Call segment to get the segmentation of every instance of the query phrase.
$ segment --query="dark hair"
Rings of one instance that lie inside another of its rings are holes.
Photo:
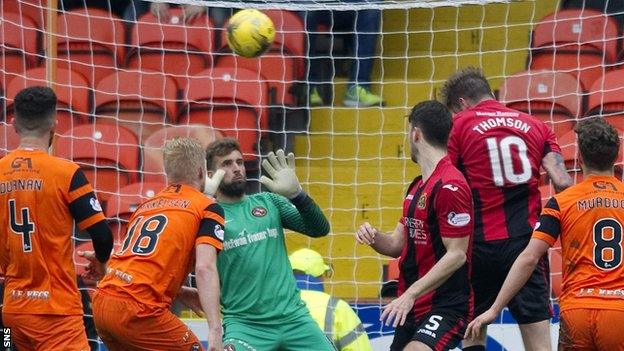
[[[25,133],[34,134],[39,136],[43,135],[54,127],[57,98],[53,90],[47,87],[39,86],[34,86],[23,89],[16,95],[14,100],[15,118],[15,123],[19,133]]]
[[[445,83],[441,91],[444,103],[450,110],[460,110],[461,106],[458,99],[462,98],[467,99],[473,103],[477,102],[486,96],[492,97],[493,95],[491,89],[487,80],[480,69],[473,67],[468,67],[458,71],[449,78]]]
[[[611,170],[618,155],[620,147],[620,142],[617,130],[601,117],[591,117],[579,121],[573,130],[577,133],[579,149],[586,166],[592,169],[600,171],[606,171]]]
[[[412,127],[417,127],[422,130],[425,140],[430,144],[437,147],[442,147],[446,148],[448,139],[452,125],[452,116],[449,110],[440,102],[433,100],[424,101],[414,106],[409,116],[409,120]]]
[[[207,170],[213,170],[217,167],[214,164],[215,157],[223,157],[228,155],[234,151],[238,151],[242,153],[240,145],[238,141],[234,138],[226,137],[227,138],[218,139],[208,145],[206,150],[206,154]]]

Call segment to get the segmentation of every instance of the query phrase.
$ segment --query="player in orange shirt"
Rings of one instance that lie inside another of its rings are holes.
[[[562,294],[559,298],[560,308],[560,327],[559,350],[624,350],[624,334],[618,326],[624,324],[624,266],[623,261],[624,184],[613,176],[613,167],[620,148],[620,143],[617,131],[600,116],[579,121],[576,130],[585,180],[550,199],[543,210],[529,245],[515,261],[493,306],[470,323],[465,336],[476,336],[480,334],[482,327],[492,322],[506,304],[525,283],[537,262],[560,236],[562,246],[563,272]]]
[[[30,87],[19,92],[14,99],[16,116],[13,122],[20,139],[19,147],[0,160],[0,246],[0,271],[5,272],[4,303],[2,314],[4,325],[10,328],[12,337],[19,350],[90,350],[83,322],[83,309],[77,285],[73,254],[72,234],[74,221],[81,230],[87,230],[92,238],[96,257],[88,255],[91,263],[88,269],[91,276],[96,278],[103,273],[113,245],[113,237],[90,184],[75,163],[51,156],[47,152],[54,134],[56,123],[56,97],[52,89],[41,87]]]
[[[209,349],[222,351],[222,329],[219,311],[220,285],[216,265],[217,254],[222,248],[224,223],[223,210],[215,201],[205,196],[202,192],[206,186],[208,194],[214,194],[223,175],[223,171],[216,173],[212,179],[206,178],[205,150],[196,140],[188,138],[177,138],[167,142],[164,149],[164,164],[169,184],[167,188],[140,205],[130,218],[125,241],[119,251],[113,255],[109,263],[107,275],[100,281],[92,306],[95,324],[99,334],[109,350],[200,350],[201,346],[197,338],[185,324],[168,309],[175,298],[195,310],[203,310],[208,319],[209,331]],[[198,289],[180,287],[194,265]]]

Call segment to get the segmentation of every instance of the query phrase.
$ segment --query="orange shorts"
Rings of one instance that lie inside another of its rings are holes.
[[[193,351],[202,350],[202,346],[197,338],[187,325],[167,309],[155,309],[130,299],[126,299],[97,291],[93,299],[92,308],[95,325],[100,337],[110,351],[125,350],[176,350]]]
[[[624,334],[619,326],[624,325],[624,311],[593,309],[574,309],[561,312],[560,317],[559,350],[568,351],[568,350],[581,351],[585,350],[610,351],[624,351]]]
[[[24,350],[59,351],[90,351],[82,315],[42,315],[3,313],[3,322],[5,327],[11,328],[11,335],[12,341],[20,351]]]

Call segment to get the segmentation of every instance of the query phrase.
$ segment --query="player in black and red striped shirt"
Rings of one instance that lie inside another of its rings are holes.
[[[391,350],[448,350],[457,346],[463,336],[462,332],[473,316],[473,296],[470,284],[470,251],[473,228],[473,205],[470,190],[464,176],[452,164],[446,153],[447,142],[452,122],[451,114],[445,106],[436,101],[426,101],[415,106],[410,115],[409,137],[412,160],[421,166],[422,176],[416,178],[409,187],[403,206],[403,216],[392,234],[384,235],[368,223],[364,223],[356,232],[356,241],[369,245],[379,253],[393,257],[400,256],[399,297],[384,308],[381,318],[397,328]]]
[[[475,206],[475,224],[472,283],[475,294],[475,315],[481,314],[492,305],[512,264],[528,243],[541,209],[541,196],[538,188],[540,166],[544,167],[558,192],[573,184],[567,174],[554,133],[542,122],[529,115],[509,108],[494,99],[490,86],[479,69],[468,68],[458,72],[447,81],[443,89],[447,107],[456,114],[448,145],[448,154],[453,163],[462,171],[471,187]],[[508,307],[520,326],[526,350],[550,350],[549,319],[551,315],[548,259],[544,255],[529,281],[510,303]],[[484,350],[485,340],[466,340],[464,344],[464,350]]]

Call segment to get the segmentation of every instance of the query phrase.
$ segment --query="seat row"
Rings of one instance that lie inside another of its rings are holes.
[[[207,16],[202,16],[187,24],[182,19],[181,9],[173,9],[168,23],[162,23],[150,13],[143,15],[132,27],[126,41],[124,22],[107,11],[94,8],[86,8],[59,13],[57,21],[57,55],[55,60],[57,67],[70,69],[82,74],[91,86],[97,86],[103,79],[121,68],[140,71],[157,71],[173,78],[180,87],[185,87],[191,77],[206,69],[213,67],[233,67],[253,70],[273,91],[271,104],[293,106],[297,102],[293,86],[305,77],[305,33],[302,19],[293,12],[273,10],[265,11],[276,27],[276,37],[270,50],[260,58],[245,58],[232,54],[226,44],[227,30],[215,27]],[[0,41],[4,67],[0,72],[0,81],[5,88],[15,76],[23,75],[27,69],[43,65],[50,53],[43,54],[42,45],[44,34],[42,30],[43,23],[29,16],[44,16],[35,12],[39,7],[22,3],[20,8],[12,8],[9,1],[3,1],[0,22]]]

